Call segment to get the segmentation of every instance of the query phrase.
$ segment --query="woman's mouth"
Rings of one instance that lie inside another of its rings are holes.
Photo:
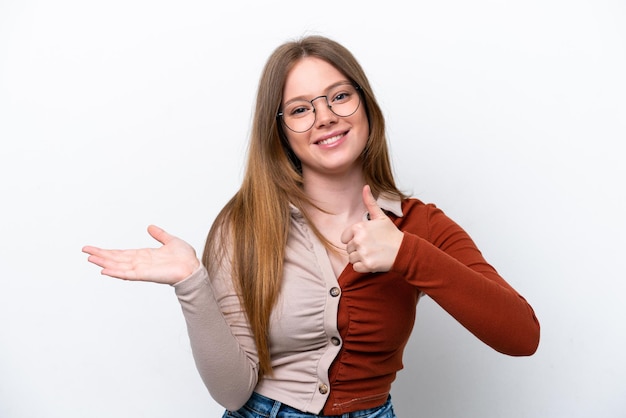
[[[335,143],[345,136],[346,133],[341,133],[321,140],[316,142],[317,145],[330,145]]]

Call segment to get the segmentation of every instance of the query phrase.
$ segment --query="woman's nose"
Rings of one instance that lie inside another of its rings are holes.
[[[324,101],[317,102],[317,106],[314,105],[316,120],[316,126],[323,126],[330,123],[337,121],[337,115],[333,112],[329,103],[328,102],[328,98],[324,96],[320,96],[313,100],[324,99]]]

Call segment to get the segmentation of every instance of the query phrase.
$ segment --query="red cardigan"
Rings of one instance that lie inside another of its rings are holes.
[[[414,324],[416,307],[421,292],[429,296],[478,338],[499,352],[514,356],[532,355],[536,350],[539,342],[540,326],[531,306],[485,260],[467,233],[432,204],[425,204],[416,199],[406,199],[402,205],[403,217],[388,214],[397,227],[404,232],[404,240],[390,272],[364,274],[355,272],[349,263],[338,279],[342,292],[338,314],[338,325],[343,345],[329,372],[331,392],[322,412],[326,415],[337,415],[356,410],[376,407],[386,400],[397,371],[402,368],[402,355]]]

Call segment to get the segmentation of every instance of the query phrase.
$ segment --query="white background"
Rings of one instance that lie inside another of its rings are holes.
[[[119,248],[153,245],[144,228],[153,222],[184,238],[200,252],[211,221],[240,183],[257,81],[266,57],[281,42],[308,33],[324,34],[345,44],[363,64],[385,113],[397,179],[403,190],[440,207],[470,233],[487,258],[532,304],[542,324],[542,344],[534,357],[508,358],[481,344],[427,298],[420,303],[416,327],[392,393],[399,417],[626,417],[625,237],[626,43],[626,4],[619,0],[583,0],[366,2],[362,1],[266,2],[152,1],[145,0],[73,1],[0,0],[0,418],[48,417],[220,417],[222,410],[207,394],[194,368],[182,315],[171,287],[103,278],[80,251],[85,244]]]

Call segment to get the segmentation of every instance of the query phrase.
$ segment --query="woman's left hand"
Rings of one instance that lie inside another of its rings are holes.
[[[363,187],[363,201],[369,213],[369,221],[363,221],[350,226],[342,233],[341,240],[346,246],[350,262],[354,270],[361,273],[374,272],[388,272],[393,265],[403,239],[404,235],[393,223],[377,204],[368,184]]]

